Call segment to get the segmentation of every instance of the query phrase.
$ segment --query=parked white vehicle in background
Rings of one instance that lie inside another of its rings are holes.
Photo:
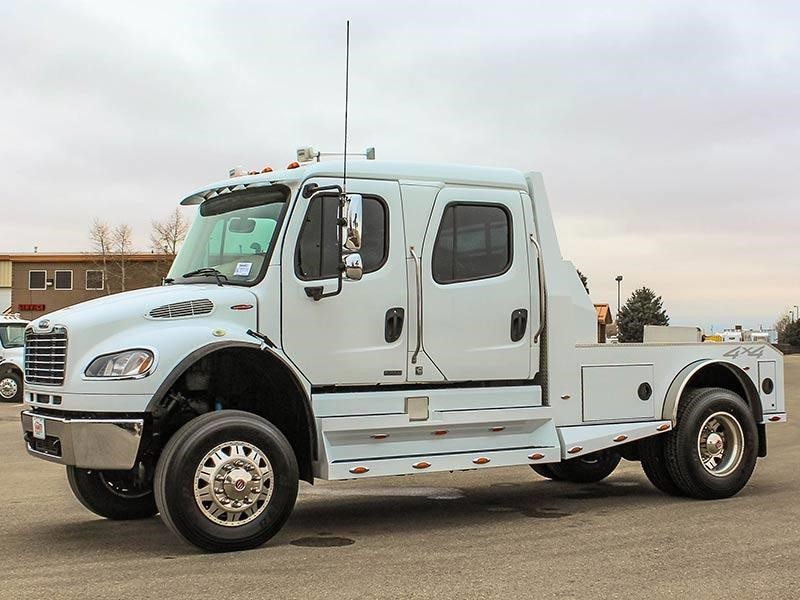
[[[785,421],[782,355],[768,344],[596,344],[596,312],[571,263],[562,258],[541,175],[505,169],[368,161],[347,162],[347,194],[342,189],[342,165],[328,162],[228,179],[198,189],[182,200],[199,212],[164,286],[100,298],[38,318],[26,331],[26,411],[21,415],[26,444],[31,455],[66,465],[72,492],[90,511],[115,520],[147,517],[159,512],[171,530],[195,545],[212,551],[245,549],[261,545],[282,527],[295,503],[299,482],[527,465],[548,478],[577,482],[595,482],[610,474],[622,458],[640,461],[649,480],[666,493],[709,499],[733,496],[748,482],[758,457],[766,455],[766,423]]]
[[[29,321],[23,319],[17,314],[2,314],[0,318],[0,401],[7,402],[21,402],[23,395],[23,359],[24,331]]]

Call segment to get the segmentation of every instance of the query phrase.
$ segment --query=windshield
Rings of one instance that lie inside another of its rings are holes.
[[[215,281],[213,269],[219,272],[220,282],[249,285],[259,279],[273,247],[290,193],[289,188],[281,185],[253,188],[224,194],[203,202],[186,238],[167,276],[177,282]],[[206,272],[184,276],[205,268]]]
[[[19,348],[24,346],[24,333],[26,325],[23,323],[18,324],[6,324],[0,325],[0,343],[5,348]]]

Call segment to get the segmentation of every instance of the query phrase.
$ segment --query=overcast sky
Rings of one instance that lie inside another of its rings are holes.
[[[431,2],[83,2],[1,1],[0,6],[0,181],[3,209],[0,219],[0,252],[88,250],[87,229],[93,217],[132,225],[139,248],[147,250],[151,219],[167,216],[185,192],[225,176],[230,166],[286,165],[303,144],[334,152],[341,147],[345,19],[352,19],[350,142],[356,148],[376,146],[378,158],[506,166],[543,171],[564,253],[587,275],[594,301],[616,303],[616,274],[623,274],[623,300],[634,288],[646,284],[662,296],[673,324],[767,326],[800,299],[800,2]]]

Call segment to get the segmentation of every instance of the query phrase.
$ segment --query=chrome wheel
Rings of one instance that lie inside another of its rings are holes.
[[[12,376],[4,376],[0,381],[0,396],[5,400],[11,400],[17,395],[19,387],[17,382]]]
[[[705,419],[700,429],[697,440],[697,451],[702,464],[706,471],[716,477],[724,477],[735,471],[742,459],[744,448],[744,435],[740,424],[737,419],[727,412],[717,412]]]
[[[267,508],[273,492],[273,471],[272,466],[264,453],[254,445],[241,441],[231,441],[216,446],[203,457],[196,471],[194,481],[194,495],[198,506],[205,517],[216,524],[231,527],[241,526],[255,519]]]

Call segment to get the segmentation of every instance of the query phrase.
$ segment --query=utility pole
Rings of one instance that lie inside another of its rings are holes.
[[[621,283],[623,279],[623,275],[619,275],[614,279],[617,283],[618,293],[618,300],[617,321],[619,318],[619,316],[621,308]]]

